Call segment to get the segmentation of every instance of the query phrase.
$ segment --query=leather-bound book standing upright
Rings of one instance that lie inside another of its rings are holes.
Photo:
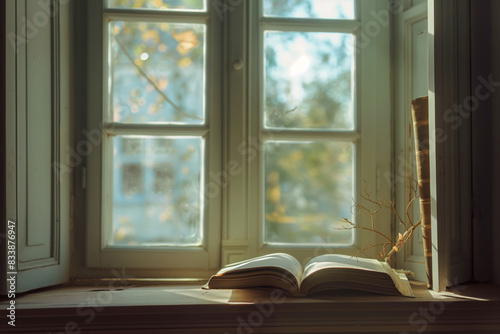
[[[431,228],[431,212],[430,189],[429,145],[429,127],[428,104],[428,96],[415,99],[412,102],[412,114],[415,142],[416,162],[418,183],[422,230],[426,272],[428,288],[432,288],[432,251]]]

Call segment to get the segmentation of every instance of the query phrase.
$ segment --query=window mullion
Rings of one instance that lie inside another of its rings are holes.
[[[356,20],[337,20],[315,19],[287,18],[269,18],[265,17],[260,19],[260,24],[262,29],[269,30],[291,31],[310,32],[327,32],[350,33],[354,33],[360,26],[360,22]]]
[[[252,48],[248,43],[248,25],[252,19],[248,16],[251,9],[258,1],[245,1],[240,5],[236,6],[228,13],[224,22],[225,36],[225,50],[227,62],[224,73],[226,82],[225,100],[226,106],[223,125],[224,129],[224,158],[223,162],[224,172],[230,182],[222,185],[223,197],[222,261],[225,264],[249,258],[256,254],[255,248],[256,244],[253,235],[251,207],[249,207],[250,196],[248,192],[249,176],[252,172],[250,154],[255,157],[253,150],[255,149],[254,138],[250,132],[252,113],[248,107],[249,101],[254,97],[248,95],[248,87],[254,83],[252,67],[253,53]]]
[[[360,132],[354,131],[339,131],[335,132],[325,131],[314,131],[292,130],[265,130],[261,132],[261,137],[265,140],[282,140],[286,141],[288,140],[311,141],[319,141],[326,142],[324,141],[349,142],[354,142],[358,140],[361,136]]]
[[[209,127],[205,126],[164,125],[160,124],[137,124],[115,123],[107,123],[104,128],[107,134],[111,136],[126,135],[139,135],[162,136],[198,136],[203,137],[207,135],[209,131]]]
[[[134,21],[139,20],[147,22],[159,22],[182,23],[206,23],[210,18],[210,14],[206,13],[173,12],[160,11],[156,10],[143,10],[119,9],[113,8],[115,9],[106,9],[102,12],[104,16],[111,19],[117,19],[127,21]]]

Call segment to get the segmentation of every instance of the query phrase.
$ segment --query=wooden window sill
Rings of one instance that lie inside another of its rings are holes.
[[[500,333],[500,287],[493,285],[472,285],[459,287],[451,291],[440,293],[427,290],[422,283],[413,283],[416,298],[410,298],[351,292],[338,292],[327,295],[304,298],[275,297],[271,291],[255,290],[202,290],[199,286],[134,286],[130,284],[119,289],[119,284],[101,287],[77,286],[55,288],[16,296],[16,331],[27,333],[77,333],[81,332],[130,333],[171,333],[333,333],[433,333],[461,332],[466,333]],[[15,329],[7,324],[6,311],[9,300],[3,298],[1,302],[0,331]],[[275,303],[270,302],[273,296]]]

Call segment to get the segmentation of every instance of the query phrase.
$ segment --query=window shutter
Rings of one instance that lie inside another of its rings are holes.
[[[7,0],[6,5],[6,103],[6,208],[5,227],[6,239],[2,238],[2,251],[6,257],[8,250],[13,250],[13,242],[10,248],[3,242],[15,241],[15,264],[11,267],[7,260],[7,266],[2,266],[3,276],[16,276],[16,293],[66,282],[69,276],[69,242],[71,165],[64,158],[69,147],[70,133],[69,113],[71,108],[70,59],[70,2],[50,0],[32,1]],[[7,293],[10,287],[2,285],[2,292]],[[0,284],[6,284],[3,277]]]
[[[430,153],[432,232],[433,253],[432,257],[433,290],[445,290],[446,287],[469,281],[471,277],[471,242],[472,217],[471,179],[472,175],[471,156],[471,118],[455,113],[449,118],[450,110],[465,107],[468,99],[474,96],[471,80],[470,58],[471,54],[469,26],[470,28],[470,1],[459,1],[453,0],[439,1],[429,0],[429,34],[434,37],[429,39],[429,70],[430,76],[429,85],[429,125],[431,149]]]

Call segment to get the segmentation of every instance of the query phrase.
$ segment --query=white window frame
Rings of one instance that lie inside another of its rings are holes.
[[[322,253],[338,252],[354,255],[366,245],[385,241],[380,236],[367,232],[354,231],[355,244],[348,246],[322,245],[289,247],[265,246],[262,242],[262,190],[260,186],[262,171],[262,151],[257,147],[257,158],[250,161],[239,152],[239,147],[261,138],[261,119],[257,117],[259,109],[259,73],[253,69],[259,68],[259,24],[255,19],[259,11],[258,1],[244,1],[229,9],[222,21],[208,0],[208,13],[204,14],[208,27],[207,40],[215,41],[217,36],[223,36],[222,45],[208,43],[207,63],[210,82],[207,86],[207,107],[211,116],[208,123],[210,140],[207,156],[209,160],[207,173],[223,171],[229,176],[228,183],[222,184],[220,195],[210,199],[205,230],[209,233],[206,246],[199,249],[166,248],[161,250],[106,248],[103,243],[102,215],[104,211],[101,200],[109,195],[102,178],[103,155],[106,148],[105,135],[103,148],[97,147],[87,159],[87,266],[100,268],[123,267],[149,269],[143,274],[152,277],[203,277],[225,264],[265,253],[284,251],[296,256],[301,261]],[[357,90],[355,103],[358,111],[354,131],[335,134],[320,132],[314,134],[301,131],[301,136],[318,140],[349,139],[356,143],[354,192],[365,189],[362,180],[367,181],[372,198],[391,199],[390,184],[383,182],[383,173],[391,170],[392,145],[390,87],[390,26],[378,23],[372,13],[388,9],[389,1],[356,1],[356,20],[327,20],[333,24],[328,31],[352,32],[370,40],[360,49],[356,63]],[[106,19],[96,20],[103,9],[98,1],[89,1],[88,46],[88,88],[89,100],[88,129],[99,129],[101,125],[101,110],[107,106],[103,73],[107,73],[103,46],[106,36],[104,30]],[[382,212],[377,217],[378,229],[386,235],[392,235],[391,212]],[[156,19],[180,19],[176,13],[141,11],[145,16]],[[327,21],[304,20],[303,29],[316,29],[327,26]],[[121,127],[110,128],[109,124],[104,126],[104,134],[114,134],[122,131]],[[127,15],[125,10],[108,10],[106,15]],[[170,126],[158,126],[155,131],[172,130]],[[240,166],[241,172],[232,174],[230,168]],[[191,16],[182,14],[181,20]],[[185,131],[199,131],[190,127]],[[377,255],[376,250],[368,254]],[[219,115],[215,110],[223,110]],[[375,25],[378,30],[371,31]]]
[[[112,147],[109,137],[123,134],[167,136],[201,136],[205,142],[204,162],[202,182],[210,172],[220,170],[220,130],[221,98],[212,98],[220,95],[220,71],[221,48],[217,38],[220,34],[220,21],[215,18],[213,11],[197,12],[160,11],[105,8],[105,1],[88,1],[88,20],[88,68],[93,70],[88,72],[88,84],[89,100],[88,127],[103,130],[103,143],[92,152],[88,159],[87,172],[88,185],[87,190],[87,266],[96,268],[129,267],[140,269],[158,269],[148,272],[148,276],[168,277],[205,276],[208,268],[218,268],[220,261],[220,203],[219,196],[205,196],[204,215],[207,222],[203,232],[204,240],[200,247],[127,247],[107,246],[105,242],[107,235],[104,219],[108,219],[111,211],[106,209],[112,205],[112,177],[107,176],[111,170],[109,165]],[[111,20],[134,21],[139,21],[197,23],[206,24],[206,119],[205,124],[198,126],[190,126],[135,124],[119,124],[111,122],[108,104],[107,87],[108,78],[107,23]],[[199,272],[193,273],[193,268]]]
[[[411,199],[412,195],[410,191],[410,177],[417,180],[417,172],[415,158],[411,104],[412,99],[428,95],[428,80],[422,78],[427,76],[428,63],[422,64],[418,51],[423,52],[427,58],[427,49],[416,50],[419,37],[413,35],[412,31],[418,24],[427,21],[427,3],[422,3],[405,10],[401,9],[401,13],[394,17],[393,47],[394,57],[393,71],[394,77],[394,102],[395,110],[394,114],[395,132],[395,173],[391,180],[394,186],[396,207],[402,213],[406,211],[406,205]],[[419,227],[415,232],[412,238],[406,244],[402,252],[398,254],[397,259],[398,267],[413,271],[416,280],[423,281],[427,280],[424,265],[424,256],[422,231]],[[420,220],[420,207],[417,198],[408,212],[414,224]],[[396,226],[397,232],[404,233],[404,226]],[[405,223],[409,224],[407,217],[401,216]],[[427,35],[422,37],[427,39]]]
[[[255,143],[262,143],[262,119],[259,112],[260,102],[259,92],[260,80],[257,69],[261,70],[259,37],[262,33],[262,22],[258,22],[259,5],[257,1],[251,1],[250,7],[240,6],[232,9],[227,25],[230,31],[228,39],[237,41],[227,51],[229,65],[241,59],[248,67],[245,72],[228,68],[227,116],[223,119],[233,119],[244,123],[243,130],[228,130],[229,143],[224,152],[224,165],[236,164],[243,167],[243,173],[232,176],[224,202],[226,208],[223,227],[223,265],[228,263],[259,255],[276,252],[286,252],[296,257],[303,263],[309,258],[324,253],[331,253],[335,252],[356,255],[365,245],[383,242],[380,236],[354,230],[354,245],[344,246],[324,244],[291,247],[271,245],[264,245],[262,238],[263,234],[263,224],[261,220],[263,216],[262,198],[263,190],[263,152]],[[380,29],[379,35],[360,49],[356,63],[357,97],[355,103],[358,110],[354,131],[333,133],[317,131],[300,131],[293,138],[300,140],[312,139],[322,141],[348,138],[357,144],[355,163],[357,167],[355,173],[354,192],[364,189],[363,179],[367,181],[372,197],[376,199],[378,195],[387,200],[391,198],[390,185],[380,181],[380,175],[385,171],[390,171],[392,150],[390,116],[390,27],[377,24]],[[279,22],[285,26],[298,22],[293,31],[317,31],[321,30],[356,33],[358,37],[367,32],[367,24],[376,22],[370,11],[387,10],[390,2],[358,1],[356,7],[356,20],[260,19],[266,22]],[[391,223],[392,215],[388,212],[382,212],[377,218],[378,229],[387,235],[391,235]],[[249,159],[238,151],[239,145],[247,145],[247,150],[257,157]],[[249,34],[242,34],[247,23]],[[373,249],[369,254],[376,255]]]

